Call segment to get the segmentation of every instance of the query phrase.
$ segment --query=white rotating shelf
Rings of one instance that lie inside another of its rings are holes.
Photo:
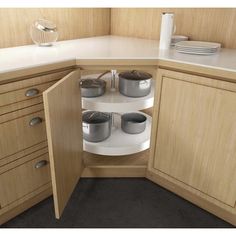
[[[136,111],[145,109],[150,108],[153,106],[154,100],[154,82],[152,79],[152,85],[150,94],[144,97],[134,98],[125,96],[119,93],[118,86],[117,87],[119,78],[116,78],[116,91],[111,91],[110,88],[110,77],[105,76],[101,78],[107,82],[107,86],[106,93],[103,95],[98,97],[92,98],[86,98],[82,97],[82,108],[84,109],[105,112],[125,112]],[[93,76],[85,76],[82,78],[86,78],[91,77],[95,78],[99,75]]]
[[[144,114],[147,118],[145,131],[139,134],[128,134],[122,131],[121,126],[121,121],[120,116],[115,114],[114,117],[114,126],[112,127],[111,134],[109,138],[101,142],[95,143],[86,141],[85,139],[83,142],[83,150],[91,153],[109,156],[114,156],[127,155],[137,153],[145,150],[149,148],[150,147],[150,143],[151,127],[152,118],[146,114],[140,112],[138,113]]]

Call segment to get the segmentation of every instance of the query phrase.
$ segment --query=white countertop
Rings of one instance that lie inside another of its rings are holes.
[[[116,59],[133,59],[137,60],[142,59],[157,59],[201,66],[211,68],[219,69],[234,72],[236,72],[236,49],[223,49],[218,53],[214,55],[192,55],[179,53],[172,49],[164,51],[160,51],[158,47],[158,40],[151,40],[114,36],[101,36],[99,37],[95,37],[72,40],[62,41],[57,42],[51,47],[39,47],[35,45],[30,45],[18,47],[0,49],[0,74],[3,73],[50,64],[66,61],[72,59],[105,59],[109,60]]]

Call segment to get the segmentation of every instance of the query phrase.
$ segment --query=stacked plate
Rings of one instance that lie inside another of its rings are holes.
[[[217,43],[208,42],[196,41],[182,41],[175,44],[175,48],[178,52],[183,53],[191,54],[208,55],[214,54],[220,50],[221,44]]]
[[[173,35],[171,38],[171,46],[173,46],[177,43],[183,41],[187,41],[188,39],[188,37],[187,36],[179,35]]]

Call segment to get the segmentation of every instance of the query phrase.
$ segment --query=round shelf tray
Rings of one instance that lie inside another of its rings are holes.
[[[118,78],[116,78],[116,90],[111,92],[110,87],[110,78],[111,77],[105,76],[101,78],[103,79],[107,82],[107,86],[106,93],[103,95],[98,97],[92,98],[82,98],[82,108],[84,109],[105,112],[128,112],[146,109],[152,107],[154,102],[154,83],[152,80],[152,86],[150,94],[144,97],[136,98],[128,97],[121,94],[119,92],[117,84],[118,84]],[[91,76],[85,76],[82,78],[86,78],[91,77]],[[93,75],[92,77],[96,78],[99,75],[95,76]]]
[[[91,153],[110,156],[114,156],[127,155],[137,153],[145,150],[149,148],[150,146],[151,124],[152,118],[146,114],[147,120],[146,127],[145,131],[139,134],[128,134],[122,131],[120,125],[121,127],[121,121],[120,116],[115,114],[114,117],[114,127],[112,127],[112,129],[111,136],[107,139],[101,142],[96,143],[88,142],[84,140],[83,143],[83,150]]]

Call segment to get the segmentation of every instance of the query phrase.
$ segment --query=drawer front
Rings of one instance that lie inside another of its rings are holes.
[[[31,193],[46,184],[50,182],[50,171],[49,164],[48,153],[43,155],[18,166],[0,175],[0,201],[1,209],[12,203]]]
[[[36,77],[6,84],[0,86],[0,115],[29,106],[42,102],[42,98],[41,96],[43,91],[44,91],[60,79],[67,75],[72,70],[66,70],[64,71]]]
[[[44,116],[44,112],[42,109],[42,105],[38,106],[33,106],[32,108],[24,109],[18,112],[15,112],[9,115],[0,117],[0,132],[1,136],[0,149],[1,150],[0,155],[0,159],[4,158],[10,155],[12,155],[23,150],[46,140],[46,132]],[[1,120],[4,121],[4,117],[7,121],[1,123]],[[9,119],[12,117],[13,119]]]
[[[7,105],[21,101],[34,98],[43,94],[41,93],[48,88],[56,82],[54,81],[46,83],[37,85],[31,87],[25,88],[18,90],[12,91],[2,94],[0,94],[0,106],[4,106]]]

